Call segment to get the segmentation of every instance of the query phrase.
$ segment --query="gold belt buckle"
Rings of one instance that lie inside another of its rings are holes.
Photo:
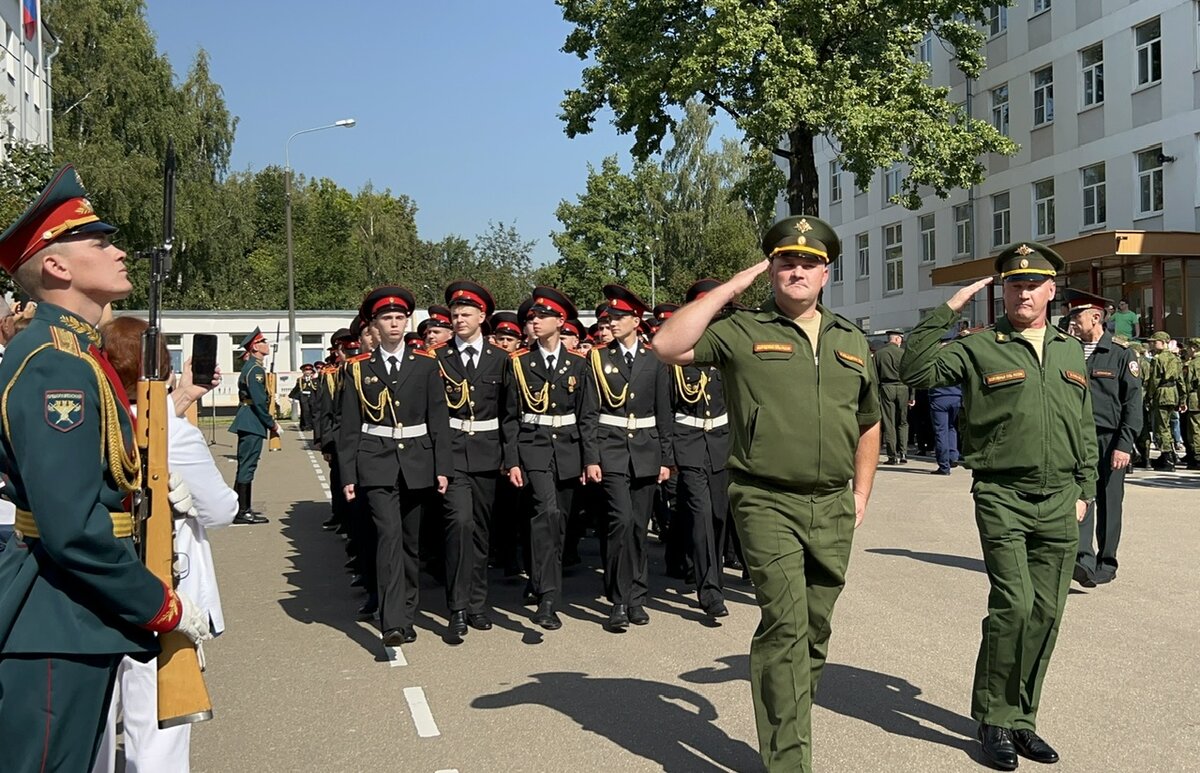
[[[561,428],[561,423],[562,415],[552,415],[550,425],[553,428]]]
[[[635,414],[629,413],[627,420],[627,430],[631,431],[637,429],[636,424],[637,420]]]
[[[705,432],[709,432],[714,428],[713,419],[710,417],[706,417],[703,421],[703,429]]]

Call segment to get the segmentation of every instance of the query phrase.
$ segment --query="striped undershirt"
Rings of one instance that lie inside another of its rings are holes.
[[[1092,355],[1097,347],[1098,341],[1096,342],[1083,342],[1082,344],[1085,357],[1085,361],[1089,360]]]

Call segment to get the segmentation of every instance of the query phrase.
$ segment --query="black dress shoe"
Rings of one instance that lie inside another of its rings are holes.
[[[270,520],[250,512],[244,512],[236,515],[232,522],[241,525],[253,525],[257,524],[268,523]]]
[[[736,570],[741,570],[744,568],[742,562],[735,556],[726,556],[724,559],[724,567]]]
[[[322,523],[322,529],[329,531],[336,529],[339,525],[339,521],[334,517],[331,517]]]
[[[1092,576],[1091,572],[1083,566],[1076,564],[1073,573],[1073,580],[1086,588],[1092,588],[1096,587],[1096,583]]]
[[[372,595],[358,608],[357,613],[361,618],[369,618],[375,615],[378,609],[378,600]]]
[[[1012,731],[1013,742],[1019,754],[1035,762],[1049,764],[1058,762],[1060,758],[1057,752],[1046,742],[1031,730],[1018,729]]]
[[[389,647],[397,647],[404,643],[411,641],[407,636],[406,631],[398,628],[386,630],[383,634],[383,645]]]
[[[628,607],[627,615],[630,623],[641,626],[646,625],[650,622],[650,618],[644,607],[640,605],[633,605]]]
[[[1110,583],[1115,579],[1116,569],[1109,566],[1101,566],[1093,575],[1093,579],[1096,585]]]
[[[1013,731],[1009,729],[991,725],[982,724],[979,729],[979,738],[981,742],[983,755],[989,764],[998,770],[1011,771],[1017,769],[1018,765],[1017,752],[1013,736]]]
[[[901,457],[899,460],[899,464],[904,465],[908,463],[908,459],[905,457]]]
[[[468,632],[468,628],[465,611],[452,611],[448,623],[448,635],[451,640],[456,640],[461,641],[462,637]]]
[[[536,611],[530,619],[533,623],[547,630],[557,630],[561,628],[562,624],[561,620],[553,608],[553,602],[549,599],[542,599],[540,602]]]
[[[539,598],[531,583],[527,583],[523,592],[523,604],[527,606],[537,605],[539,602]]]
[[[466,618],[467,624],[472,628],[483,631],[490,630],[494,625],[486,612],[480,612],[478,613],[467,613]]]
[[[403,643],[411,643],[415,641],[417,637],[417,634],[414,627],[410,625],[403,629]]]
[[[951,475],[951,471],[948,469],[943,470],[939,468],[939,469],[932,470],[930,474],[947,476]]]
[[[616,631],[623,631],[628,628],[630,621],[624,604],[614,604],[609,616],[606,626],[609,630]]]
[[[888,457],[885,462],[885,464],[892,465],[898,464],[897,463],[897,459],[894,457]]]
[[[356,574],[352,575],[350,583],[352,587],[357,587],[362,588],[366,587],[366,581],[362,574]]]
[[[719,599],[712,603],[704,606],[703,610],[706,615],[710,617],[717,618],[725,617],[729,615],[728,608],[723,600]]]

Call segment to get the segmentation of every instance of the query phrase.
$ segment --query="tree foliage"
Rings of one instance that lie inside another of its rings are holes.
[[[826,135],[838,150],[842,165],[864,186],[876,169],[902,162],[910,168],[898,201],[909,207],[919,206],[921,185],[931,187],[939,196],[982,180],[984,170],[978,158],[988,152],[1013,153],[1016,147],[986,122],[968,118],[962,106],[947,101],[949,89],[929,84],[929,66],[915,60],[914,49],[929,29],[955,54],[957,67],[968,77],[976,77],[983,66],[981,21],[993,3],[976,0],[674,0],[632,3],[621,0],[557,0],[566,21],[574,25],[563,48],[587,61],[579,87],[567,91],[560,114],[569,137],[590,132],[600,109],[611,108],[617,130],[634,135],[633,155],[641,160],[651,157],[677,122],[677,111],[693,97],[731,117],[753,150],[767,149],[787,161],[787,202],[792,213],[818,212],[818,180],[813,151],[814,140]]]

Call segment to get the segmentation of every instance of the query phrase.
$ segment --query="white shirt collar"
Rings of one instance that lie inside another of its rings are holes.
[[[382,360],[386,363],[389,357],[395,356],[398,361],[403,360],[405,352],[405,346],[402,342],[396,351],[388,351],[384,346],[380,345],[378,349]]]
[[[551,351],[544,348],[539,341],[538,346],[544,361],[548,360],[549,357],[554,356],[556,364],[561,363],[561,352],[563,347],[560,339],[558,346],[555,350]]]
[[[476,338],[472,341],[467,341],[461,338],[456,334],[453,339],[456,347],[460,353],[465,347],[470,346],[474,347],[476,354],[482,353],[482,342],[483,338],[482,334],[478,334]]]
[[[627,354],[632,354],[636,357],[638,353],[638,343],[635,341],[633,348],[627,348],[623,343],[618,340],[617,343],[623,358]]]

